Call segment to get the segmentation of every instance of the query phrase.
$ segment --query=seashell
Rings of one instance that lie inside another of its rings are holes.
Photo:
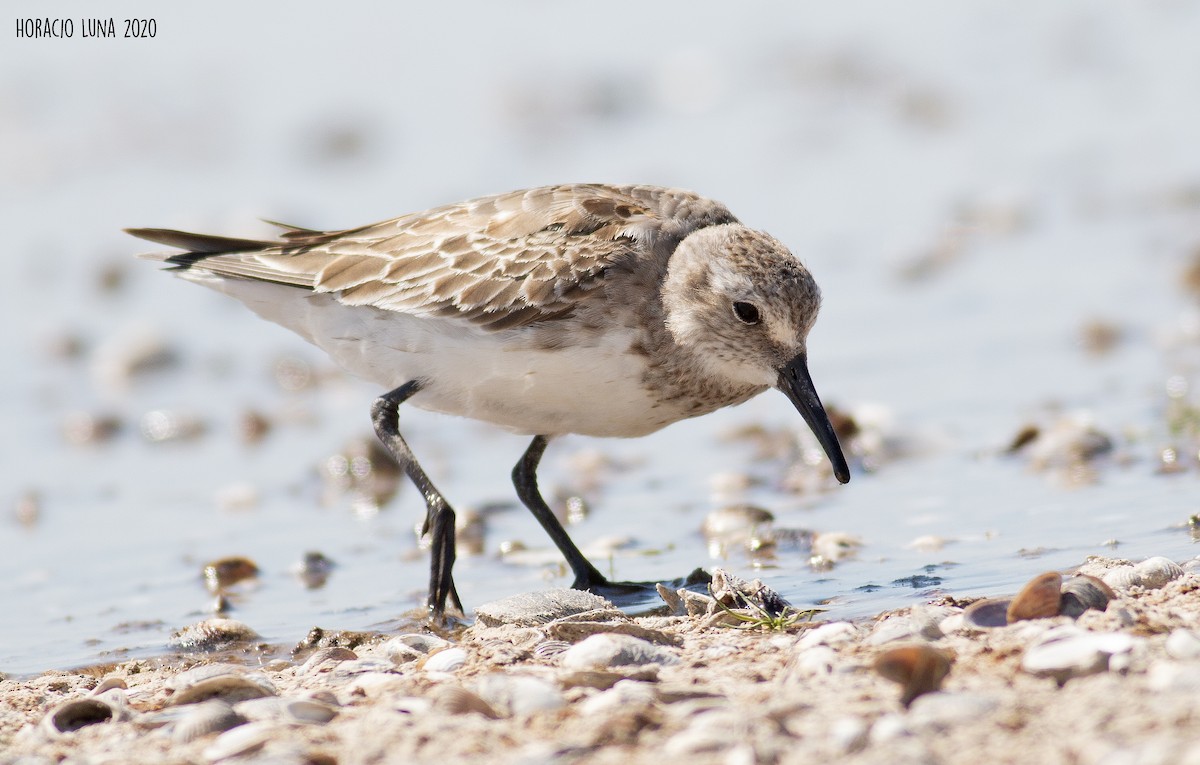
[[[233,703],[249,699],[275,695],[276,691],[270,681],[262,675],[246,674],[237,666],[224,664],[200,665],[174,678],[170,685],[175,691],[168,704],[172,706],[195,703],[217,698]]]
[[[206,585],[210,592],[217,593],[241,581],[256,577],[259,572],[258,566],[248,558],[237,556],[232,556],[213,561],[205,565],[203,569],[203,576]]]
[[[964,625],[971,627],[986,629],[1001,627],[1008,625],[1007,613],[1012,601],[1008,598],[989,598],[976,601],[965,608],[962,615]]]
[[[132,718],[134,714],[129,705],[127,693],[125,689],[121,688],[111,688],[98,695],[92,694],[94,698],[108,705],[112,712],[112,721],[117,722],[124,721]]]
[[[236,644],[258,639],[259,635],[247,625],[239,621],[220,617],[214,617],[183,628],[172,635],[169,644],[185,650],[204,651],[214,651]]]
[[[902,689],[900,703],[907,708],[919,695],[939,690],[944,679],[950,673],[951,657],[944,652],[926,645],[911,645],[894,648],[879,655],[874,662],[874,669],[880,675],[901,685]]]
[[[478,695],[458,686],[442,686],[433,696],[433,708],[454,715],[458,715],[474,713],[482,715],[489,719],[498,719],[500,716],[493,707]]]
[[[549,659],[563,653],[571,647],[571,643],[560,640],[544,640],[535,647],[533,652],[536,657],[542,659]]]
[[[801,650],[820,645],[834,645],[848,642],[855,639],[859,633],[859,628],[850,622],[840,621],[826,623],[805,630],[795,645],[796,649]]]
[[[101,681],[92,691],[92,696],[97,696],[106,692],[112,689],[119,689],[126,690],[128,687],[125,681],[121,677],[113,676],[108,676]]]
[[[1141,586],[1142,582],[1142,578],[1133,566],[1120,566],[1107,570],[1102,577],[1102,581],[1116,591],[1124,591],[1136,586]]]
[[[394,640],[407,646],[423,654],[428,654],[451,645],[449,641],[435,635],[418,633],[412,633],[397,636]]]
[[[1149,558],[1134,566],[1134,570],[1138,573],[1142,581],[1141,586],[1150,589],[1157,589],[1185,574],[1182,567],[1166,557],[1157,556]]]
[[[314,700],[304,699],[288,699],[276,697],[262,697],[239,702],[234,707],[234,711],[251,721],[275,720],[290,723],[323,724],[327,723],[337,716],[338,712],[334,707]]]
[[[1061,589],[1060,612],[1073,618],[1077,618],[1088,609],[1093,609],[1099,611],[1105,611],[1110,600],[1114,599],[1116,595],[1110,587],[1098,578],[1084,574],[1074,576],[1063,584]]]
[[[428,672],[452,672],[460,668],[466,663],[467,653],[464,649],[457,647],[449,647],[427,656],[418,666]]]
[[[114,712],[111,706],[103,700],[92,697],[69,699],[50,710],[41,721],[45,730],[52,735],[59,735],[76,731],[90,725],[110,722],[114,717]]]
[[[1113,655],[1130,653],[1134,645],[1134,638],[1124,633],[1096,633],[1083,630],[1073,626],[1052,629],[1039,642],[1027,649],[1023,657],[1021,666],[1024,671],[1037,676],[1052,677],[1061,685],[1070,679],[1108,670]]]
[[[287,734],[287,730],[272,722],[253,722],[238,726],[223,733],[201,752],[202,758],[211,763],[256,751],[273,739]]]
[[[172,739],[177,743],[188,743],[213,733],[221,733],[246,723],[246,718],[234,711],[229,703],[220,699],[211,699],[190,706],[185,714],[176,721],[172,729]]]
[[[678,662],[676,655],[669,650],[633,636],[616,634],[602,633],[587,638],[571,647],[561,655],[560,663],[566,669],[588,669],[596,667],[623,666],[637,666],[649,664],[673,664]]]
[[[345,661],[356,660],[358,657],[356,653],[344,647],[336,646],[316,650],[310,655],[302,666],[301,671],[308,674],[327,671],[335,664]]]
[[[1006,619],[1009,624],[1019,621],[1053,617],[1060,613],[1062,577],[1058,572],[1051,571],[1040,574],[1028,582],[1011,601],[1006,612]]]

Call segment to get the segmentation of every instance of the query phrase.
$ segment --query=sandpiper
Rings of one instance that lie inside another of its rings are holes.
[[[534,188],[469,200],[353,229],[325,232],[285,226],[278,241],[240,239],[161,229],[127,229],[134,236],[185,251],[144,256],[170,264],[179,275],[235,297],[261,316],[296,332],[328,353],[342,368],[390,390],[373,403],[372,418],[376,434],[425,497],[432,550],[429,608],[440,619],[449,605],[463,611],[451,574],[455,556],[455,512],[426,475],[399,432],[398,405],[407,401],[422,408],[486,421],[534,438],[512,472],[516,492],[565,556],[579,589],[602,590],[610,584],[576,547],[538,491],[536,469],[550,439],[563,433],[630,438],[746,400],[773,386],[788,396],[823,446],[839,482],[849,481],[848,465],[807,369],[806,340],[819,312],[820,292],[808,269],[779,240],[741,224],[724,205],[681,189],[577,184]]]

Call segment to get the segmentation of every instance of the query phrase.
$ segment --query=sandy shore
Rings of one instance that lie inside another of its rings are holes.
[[[1083,570],[1112,583],[1115,596],[1102,611],[1031,619],[988,629],[963,616],[964,599],[923,604],[858,623],[807,621],[782,629],[740,628],[722,611],[692,598],[692,614],[628,618],[586,594],[561,591],[481,607],[477,622],[448,641],[433,635],[327,634],[293,660],[244,665],[200,654],[183,661],[135,661],[74,672],[52,671],[31,679],[0,681],[0,763],[206,763],[210,762],[351,763],[385,762],[804,763],[833,760],[856,763],[945,762],[1081,763],[1200,763],[1200,578],[1192,560],[1179,567],[1159,559],[1155,576],[1139,576],[1129,562],[1094,559]],[[908,708],[900,703],[902,688],[875,669],[880,655],[943,656],[953,662],[939,690],[919,695]]]

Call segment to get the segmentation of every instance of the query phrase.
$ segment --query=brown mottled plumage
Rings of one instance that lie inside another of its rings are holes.
[[[820,305],[820,292],[806,268],[776,239],[743,226],[723,205],[687,191],[655,187],[586,184],[544,187],[480,198],[349,230],[322,232],[287,226],[278,242],[234,239],[159,229],[131,229],[135,236],[186,250],[181,254],[148,256],[174,265],[182,275],[236,297],[264,317],[289,327],[325,350],[346,369],[393,390],[375,403],[375,430],[425,495],[435,543],[430,606],[440,616],[448,599],[459,605],[450,574],[453,558],[453,512],[422,471],[397,430],[396,408],[403,400],[433,410],[476,418],[536,436],[513,475],[519,493],[568,559],[579,587],[602,588],[606,580],[581,556],[537,493],[535,469],[549,437],[566,433],[626,437],[646,434],[673,422],[741,402],[773,386],[791,398],[829,454],[839,481],[850,478],[843,456],[808,375],[805,342]]]

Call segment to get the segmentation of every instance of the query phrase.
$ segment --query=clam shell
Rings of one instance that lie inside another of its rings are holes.
[[[256,751],[272,739],[286,734],[286,730],[282,729],[278,724],[269,722],[254,722],[236,727],[223,733],[202,751],[203,758],[211,763]]]
[[[459,686],[450,686],[439,689],[433,696],[433,707],[446,713],[456,715],[475,713],[480,714],[489,719],[498,719],[500,716],[493,707],[478,695]]]
[[[429,672],[453,672],[460,668],[466,663],[467,653],[464,649],[457,647],[449,647],[430,655],[421,663],[421,668]]]
[[[242,668],[227,664],[213,664],[200,666],[179,675],[169,684],[175,691],[168,703],[173,706],[194,703],[219,698],[231,703],[256,698],[275,695],[275,688],[266,677],[256,674],[246,674]]]
[[[319,649],[309,656],[303,665],[301,671],[308,674],[327,671],[335,664],[345,661],[354,660],[358,658],[357,654],[349,649],[335,646]]]
[[[1105,611],[1110,600],[1116,597],[1112,589],[1100,579],[1087,575],[1077,575],[1063,584],[1061,593],[1060,612],[1073,618],[1077,618],[1087,610],[1092,609],[1099,611]]]
[[[1109,570],[1104,573],[1102,577],[1102,581],[1116,591],[1123,591],[1135,586],[1140,586],[1142,582],[1140,575],[1133,566],[1121,566]]]
[[[1123,591],[1136,586],[1154,590],[1185,574],[1183,568],[1168,558],[1160,556],[1149,558],[1134,566],[1123,566],[1111,569],[1103,575],[1103,581],[1116,591]]]
[[[1019,621],[1052,617],[1060,613],[1061,590],[1063,580],[1060,573],[1052,571],[1040,574],[1028,582],[1011,601],[1006,612],[1007,624]]]
[[[1177,563],[1165,557],[1157,556],[1145,560],[1138,564],[1134,568],[1142,579],[1142,586],[1148,589],[1154,589],[1159,588],[1183,575],[1185,571]]]
[[[906,708],[920,695],[939,690],[943,681],[950,671],[951,659],[947,653],[922,644],[894,648],[879,655],[874,664],[875,671],[883,677],[898,683],[902,686],[901,702]]]
[[[210,734],[223,732],[244,724],[248,721],[234,710],[229,703],[220,699],[212,699],[191,705],[187,712],[172,727],[172,739],[177,743],[188,743]]]
[[[50,710],[41,721],[45,730],[52,735],[59,735],[76,731],[89,725],[107,723],[114,719],[114,711],[110,705],[103,700],[92,697],[68,699]]]
[[[127,683],[120,677],[114,676],[110,676],[103,679],[92,691],[92,696],[98,696],[112,689],[120,689],[124,690],[128,688]]]
[[[965,608],[962,615],[964,625],[975,628],[988,629],[1006,626],[1008,624],[1007,613],[1012,601],[1007,598],[989,598],[976,601]]]
[[[251,721],[277,720],[282,722],[312,724],[325,724],[332,720],[339,712],[333,707],[315,700],[301,699],[288,699],[276,697],[263,697],[240,702],[233,707],[234,711]]]

